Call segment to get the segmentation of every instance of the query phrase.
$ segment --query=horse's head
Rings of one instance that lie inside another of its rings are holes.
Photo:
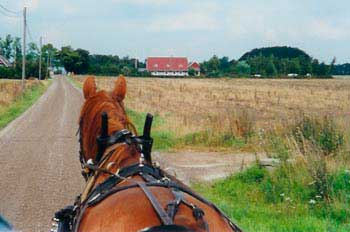
[[[80,116],[80,139],[82,158],[86,161],[90,159],[94,160],[97,152],[96,138],[100,134],[101,126],[101,116],[104,111],[108,114],[108,133],[110,134],[123,129],[130,129],[135,132],[134,126],[130,123],[125,111],[123,101],[126,94],[126,79],[121,75],[115,82],[114,89],[110,92],[102,90],[101,91],[97,91],[96,85],[94,77],[88,77],[85,81],[83,87],[83,91],[85,102],[83,105]]]

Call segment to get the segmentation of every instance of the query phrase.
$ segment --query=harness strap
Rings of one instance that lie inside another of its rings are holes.
[[[184,186],[178,184],[174,182],[170,182],[166,183],[162,182],[155,182],[151,183],[143,183],[147,186],[150,186],[168,188],[175,188],[195,198],[205,204],[211,207],[216,211],[224,218],[234,231],[241,232],[242,230],[235,224],[218,208],[212,203],[199,195],[192,191],[188,188]],[[117,187],[113,188],[108,191],[100,193],[100,194],[95,197],[91,198],[90,199],[87,203],[88,206],[93,206],[99,203],[111,195],[118,192],[137,187],[139,186],[136,184],[132,184],[130,185]],[[199,208],[197,208],[195,215],[199,215],[201,214]],[[190,205],[192,204],[185,202],[183,203]]]
[[[167,205],[167,213],[172,220],[174,220],[174,218],[178,210],[178,208],[180,204],[183,200],[183,193],[174,188],[171,189],[171,190],[175,198],[174,200],[170,201]]]
[[[153,207],[158,215],[158,216],[162,222],[163,225],[172,225],[174,224],[173,221],[168,215],[162,207],[151,191],[148,188],[145,183],[143,183],[137,182],[138,185],[143,191],[151,203]]]

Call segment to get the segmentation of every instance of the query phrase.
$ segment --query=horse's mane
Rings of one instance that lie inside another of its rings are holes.
[[[83,148],[85,153],[86,159],[93,158],[97,151],[96,141],[96,137],[100,134],[101,122],[101,114],[105,111],[108,115],[108,133],[111,134],[114,132],[124,129],[128,129],[136,134],[136,130],[134,125],[132,124],[127,116],[123,103],[112,98],[108,92],[101,90],[86,100],[82,108],[81,113],[79,119],[80,125],[85,125],[80,128],[82,135],[83,141]],[[84,120],[84,123],[81,121]]]

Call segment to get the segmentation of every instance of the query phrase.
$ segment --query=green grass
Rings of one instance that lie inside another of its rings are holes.
[[[23,94],[12,103],[8,106],[2,107],[0,107],[0,129],[5,127],[5,126],[24,112],[44,93],[47,88],[49,84],[47,85],[40,83],[36,85],[34,85],[30,88],[27,88]]]
[[[350,213],[348,208],[350,196],[350,174],[346,171],[341,171],[330,176],[333,196],[331,201],[327,202],[321,199],[315,198],[315,191],[314,187],[309,185],[306,170],[302,169],[299,170],[295,167],[282,167],[271,173],[256,166],[241,173],[211,184],[194,184],[195,189],[216,204],[231,218],[246,231],[318,231],[350,231]],[[310,199],[315,199],[316,204],[310,204]]]
[[[66,76],[69,82],[74,86],[80,89],[84,88],[83,87],[83,84],[81,82],[75,81],[72,77],[68,76]]]
[[[154,115],[151,133],[152,138],[153,136],[154,142],[153,149],[158,150],[168,150],[174,147],[178,144],[178,139],[175,138],[174,134],[168,131],[163,131],[158,129],[158,127],[165,123],[163,119],[158,115]],[[127,109],[127,114],[130,118],[130,119],[134,124],[138,132],[138,134],[142,134],[145,120],[147,114],[145,113],[141,113],[134,111],[130,109]]]
[[[216,134],[212,133],[208,130],[203,131],[185,135],[186,136],[178,137],[170,131],[165,131],[158,128],[165,123],[168,123],[163,118],[158,115],[154,115],[152,130],[151,134],[154,140],[154,144],[153,149],[158,150],[169,150],[181,147],[188,146],[203,146],[207,147],[210,146],[215,147],[219,146],[226,147],[233,147],[239,149],[246,145],[244,141],[224,134]],[[131,120],[134,124],[139,134],[142,134],[144,123],[146,117],[146,113],[141,112],[137,112],[127,108],[127,113]]]

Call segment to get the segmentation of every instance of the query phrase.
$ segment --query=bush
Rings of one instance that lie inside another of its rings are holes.
[[[267,177],[267,173],[266,169],[258,167],[259,166],[254,166],[250,168],[241,173],[237,174],[237,178],[244,183],[258,183],[262,182],[265,177],[266,175]]]
[[[302,118],[296,125],[292,131],[295,138],[299,144],[302,152],[305,153],[304,147],[305,139],[319,147],[325,156],[332,154],[336,154],[339,149],[341,148],[344,143],[344,135],[342,131],[338,129],[334,120],[329,117],[324,117],[322,121],[320,119],[303,116]]]

